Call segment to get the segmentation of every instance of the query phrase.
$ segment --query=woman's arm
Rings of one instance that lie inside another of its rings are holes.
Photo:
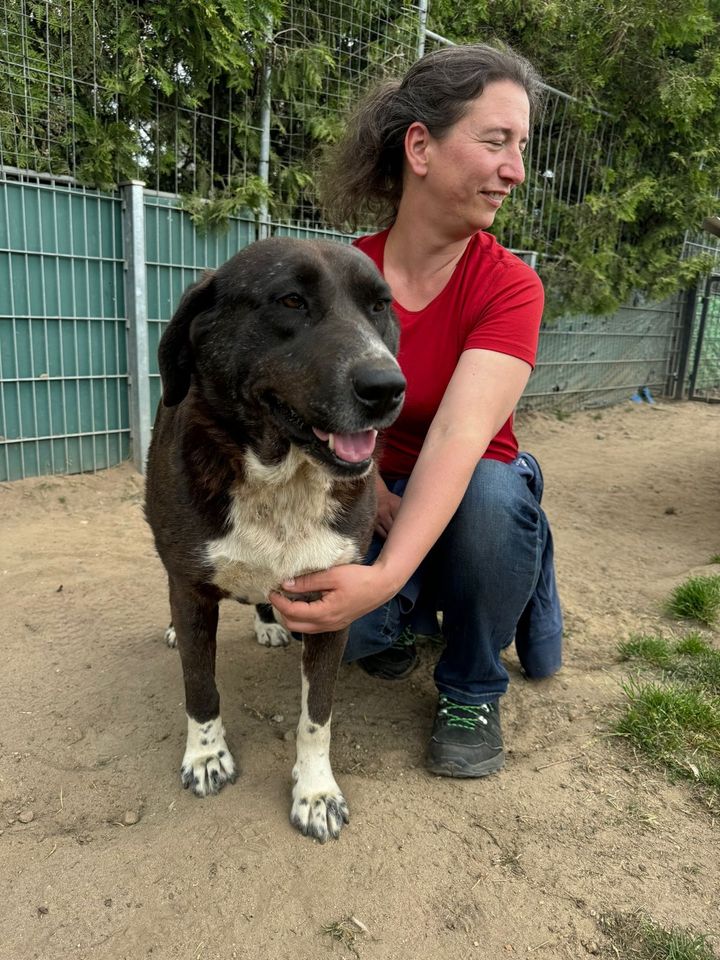
[[[342,628],[394,596],[417,568],[448,524],[463,497],[475,468],[490,442],[513,411],[526,385],[532,368],[524,361],[508,355],[480,349],[471,349],[463,353],[429,430],[381,554],[373,565],[345,565],[301,577],[282,586],[289,592],[319,591],[324,595],[316,602],[293,601],[276,592],[269,597],[290,630],[307,633],[335,631]]]

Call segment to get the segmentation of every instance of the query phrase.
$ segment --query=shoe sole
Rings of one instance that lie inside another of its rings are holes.
[[[500,752],[497,756],[476,764],[471,764],[461,758],[448,758],[442,761],[427,760],[426,765],[429,772],[436,775],[454,778],[480,778],[500,771],[505,765],[505,754]]]

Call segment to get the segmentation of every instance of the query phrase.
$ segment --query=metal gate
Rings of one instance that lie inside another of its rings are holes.
[[[689,378],[688,391],[689,399],[702,400],[709,402],[720,402],[720,274],[711,274],[706,280],[703,293],[698,299],[697,308],[699,315],[691,351],[693,359]]]

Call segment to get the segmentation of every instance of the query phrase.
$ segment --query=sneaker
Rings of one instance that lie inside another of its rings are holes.
[[[460,704],[441,694],[427,753],[426,764],[428,770],[436,775],[463,778],[481,777],[499,771],[504,765],[504,749],[499,716],[499,706],[497,701],[475,705]]]
[[[357,660],[358,665],[367,673],[375,678],[394,681],[406,678],[416,667],[419,661],[415,640],[415,635],[407,626],[391,646],[384,650]]]

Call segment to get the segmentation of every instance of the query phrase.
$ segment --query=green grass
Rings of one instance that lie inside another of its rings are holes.
[[[628,702],[625,712],[616,727],[617,732],[628,739],[653,762],[663,765],[676,775],[703,784],[715,791],[720,791],[720,701],[686,685],[665,683],[661,684],[646,683],[630,680],[623,686]]]
[[[647,682],[637,675],[626,681],[623,688],[627,700],[624,711],[615,728],[616,733],[626,738],[653,763],[664,767],[674,775],[701,785],[711,791],[710,806],[714,807],[720,791],[720,653],[700,633],[691,633],[683,638],[671,640],[661,636],[634,636],[620,646],[621,656],[661,671],[660,681]]]
[[[625,659],[642,661],[662,670],[666,677],[687,683],[720,697],[720,650],[715,649],[699,632],[693,632],[678,640],[672,641],[662,636],[635,635],[619,646],[620,653]]]
[[[600,926],[613,943],[613,955],[622,960],[717,960],[717,956],[709,944],[707,936],[677,927],[666,929],[643,912],[639,911],[628,914],[617,914],[601,917]]]
[[[670,614],[681,619],[692,619],[710,626],[714,625],[717,621],[720,613],[720,576],[697,576],[689,579],[674,590],[667,602],[667,609]]]
[[[715,554],[710,558],[709,563],[712,564],[720,564],[720,554]]]

